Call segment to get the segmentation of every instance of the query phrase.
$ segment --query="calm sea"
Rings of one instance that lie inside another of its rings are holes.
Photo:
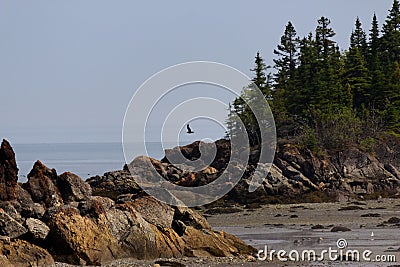
[[[68,171],[75,173],[84,179],[97,175],[101,175],[105,172],[123,169],[125,163],[123,151],[121,143],[61,143],[55,144],[14,144],[13,148],[16,154],[17,163],[19,170],[19,181],[24,182],[27,180],[27,176],[36,160],[43,162],[47,167],[56,169],[58,174]],[[147,143],[148,155],[157,159],[161,159],[165,155],[160,143]],[[134,152],[134,156],[144,155],[145,153],[139,149]],[[137,147],[140,147],[138,142]]]

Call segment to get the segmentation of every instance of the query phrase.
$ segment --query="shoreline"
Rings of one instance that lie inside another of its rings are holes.
[[[374,255],[395,255],[398,264],[400,260],[400,222],[388,223],[391,218],[400,218],[400,199],[380,199],[378,200],[320,203],[263,205],[258,209],[251,211],[245,210],[235,213],[210,215],[207,219],[214,229],[225,231],[238,237],[258,249],[263,249],[266,245],[269,249],[290,251],[294,249],[298,251],[313,250],[319,252],[330,247],[337,249],[336,244],[338,239],[346,239],[348,245],[347,249],[356,249],[360,251],[371,250]],[[349,228],[347,232],[331,232],[335,226]],[[378,266],[394,266],[396,262],[379,264]],[[316,266],[305,262],[296,262],[302,266]],[[332,262],[333,266],[341,266],[346,262]],[[365,261],[362,266],[377,266],[376,263],[369,265]]]
[[[187,257],[170,259],[140,260],[132,259],[120,259],[105,265],[110,267],[121,266],[159,266],[267,266],[271,267],[298,266],[399,266],[400,262],[400,223],[393,224],[383,223],[394,217],[400,218],[400,199],[381,199],[377,200],[325,203],[277,204],[262,205],[259,209],[245,209],[237,213],[208,215],[207,220],[215,230],[222,230],[239,237],[247,243],[259,249],[266,245],[276,250],[283,249],[287,251],[294,249],[301,251],[307,249],[312,249],[318,251],[331,247],[336,248],[336,239],[345,238],[348,242],[348,248],[361,250],[370,249],[376,255],[395,255],[397,262],[379,263],[375,262],[333,261],[326,260],[318,262],[296,261],[281,262],[275,257],[273,261],[260,261],[253,257],[228,257],[194,258]],[[345,232],[330,232],[334,226],[348,227],[351,231]],[[64,267],[75,266],[57,262],[53,267]],[[316,225],[322,225],[325,229],[310,229]],[[361,216],[366,214],[380,214],[373,216]],[[369,236],[374,231],[374,237]]]

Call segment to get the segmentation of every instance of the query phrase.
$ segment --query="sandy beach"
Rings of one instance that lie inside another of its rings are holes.
[[[395,255],[398,265],[400,257],[400,223],[396,218],[400,218],[400,199],[381,199],[373,201],[360,201],[340,203],[315,203],[280,205],[266,205],[254,210],[244,210],[236,213],[226,214],[209,215],[208,220],[213,227],[236,235],[258,249],[263,249],[266,245],[269,249],[290,251],[294,249],[300,251],[312,249],[318,252],[327,248],[337,249],[337,241],[344,238],[347,243],[346,249],[364,251],[368,249],[372,252],[371,258],[377,255]],[[359,266],[395,266],[396,262],[386,263],[379,263],[375,261],[370,263],[362,262]],[[358,266],[355,262],[328,262],[333,266],[341,266],[345,265]],[[331,232],[334,227],[342,227],[348,231]],[[302,266],[307,265],[306,261],[291,264]],[[309,266],[317,266],[316,261]],[[329,264],[325,260],[323,264]]]

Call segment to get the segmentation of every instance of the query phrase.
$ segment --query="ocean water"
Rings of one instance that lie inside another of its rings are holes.
[[[54,143],[50,144],[13,144],[13,148],[16,155],[17,164],[19,169],[19,181],[23,182],[27,181],[27,176],[34,164],[36,160],[41,160],[48,168],[55,168],[58,174],[68,171],[76,174],[84,179],[97,175],[101,175],[106,172],[122,169],[125,162],[122,145],[121,143]],[[164,151],[160,143],[156,142],[146,144],[148,155],[157,159],[161,159],[164,155]],[[130,145],[134,152],[129,154],[135,156],[145,155],[146,152],[140,150],[140,143]],[[174,146],[171,142],[170,147]]]

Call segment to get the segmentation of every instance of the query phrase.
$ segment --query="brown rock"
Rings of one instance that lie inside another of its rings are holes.
[[[23,240],[16,240],[9,243],[4,242],[0,241],[0,255],[2,255],[0,258],[0,265],[5,267],[8,266],[17,266],[21,267],[25,266],[29,267],[34,266],[48,266],[54,264],[54,261],[52,257],[46,250],[35,245],[29,243]]]
[[[93,221],[86,217],[82,217],[75,209],[62,209],[58,212],[50,215],[48,222],[51,230],[48,238],[51,243],[51,250],[56,260],[73,264],[85,264],[100,265],[117,258],[125,256],[120,249],[117,241],[110,233],[107,229],[100,229]]]
[[[138,259],[149,259],[158,257],[160,253],[157,248],[156,241],[156,235],[153,229],[149,223],[145,221],[141,215],[126,204],[118,206],[118,209],[112,209],[106,212],[102,220],[101,224],[109,228],[112,236],[121,244],[125,251],[129,252],[130,257]]]
[[[15,153],[7,140],[3,139],[0,149],[0,200],[4,201],[13,200],[17,199],[17,188],[18,174],[18,170],[15,158]]]
[[[63,205],[63,201],[60,192],[55,184],[56,183],[57,175],[56,170],[47,168],[44,164],[39,161],[36,161],[31,171],[28,175],[28,182],[22,185],[22,187],[29,192],[34,202],[43,203],[47,207],[58,206]]]
[[[156,234],[156,242],[157,250],[162,253],[159,253],[159,257],[167,257],[165,258],[179,257],[183,256],[185,244],[182,238],[173,230],[169,228],[167,228],[159,229],[154,226],[151,226]]]
[[[186,225],[186,226],[190,226],[196,229],[206,229],[210,230],[211,228],[206,219],[201,215],[195,211],[187,207],[181,206],[176,206],[175,209],[174,220],[179,221],[180,221]]]
[[[57,186],[61,193],[61,195],[65,203],[76,201],[81,201],[86,199],[91,196],[92,192],[90,185],[82,180],[79,176],[69,172],[66,172],[57,177]]]
[[[217,232],[210,230],[198,230],[192,227],[187,227],[185,233],[182,238],[185,242],[185,256],[204,257],[208,257],[212,256],[219,257],[226,257],[235,256],[241,254],[253,254],[256,250],[242,241],[240,239],[221,231],[222,232]]]
[[[167,205],[157,200],[150,196],[146,196],[135,199],[131,203],[132,207],[141,214],[142,217],[148,222],[158,227],[163,228],[171,228],[174,215],[174,209]]]
[[[92,218],[99,218],[99,215],[102,214],[107,211],[114,207],[115,204],[113,200],[109,198],[105,197],[97,196],[91,196],[85,201],[83,201],[79,203],[78,208],[80,210],[80,214],[83,216],[88,216]]]
[[[332,232],[345,232],[350,231],[352,230],[348,228],[343,226],[336,226],[332,228],[331,231]]]
[[[119,195],[132,193],[134,194],[138,193],[142,191],[141,189],[135,181],[132,176],[128,170],[120,170],[122,171],[106,172],[103,176],[99,176],[91,177],[85,181],[91,186],[93,191],[93,195],[108,197],[116,201]]]

